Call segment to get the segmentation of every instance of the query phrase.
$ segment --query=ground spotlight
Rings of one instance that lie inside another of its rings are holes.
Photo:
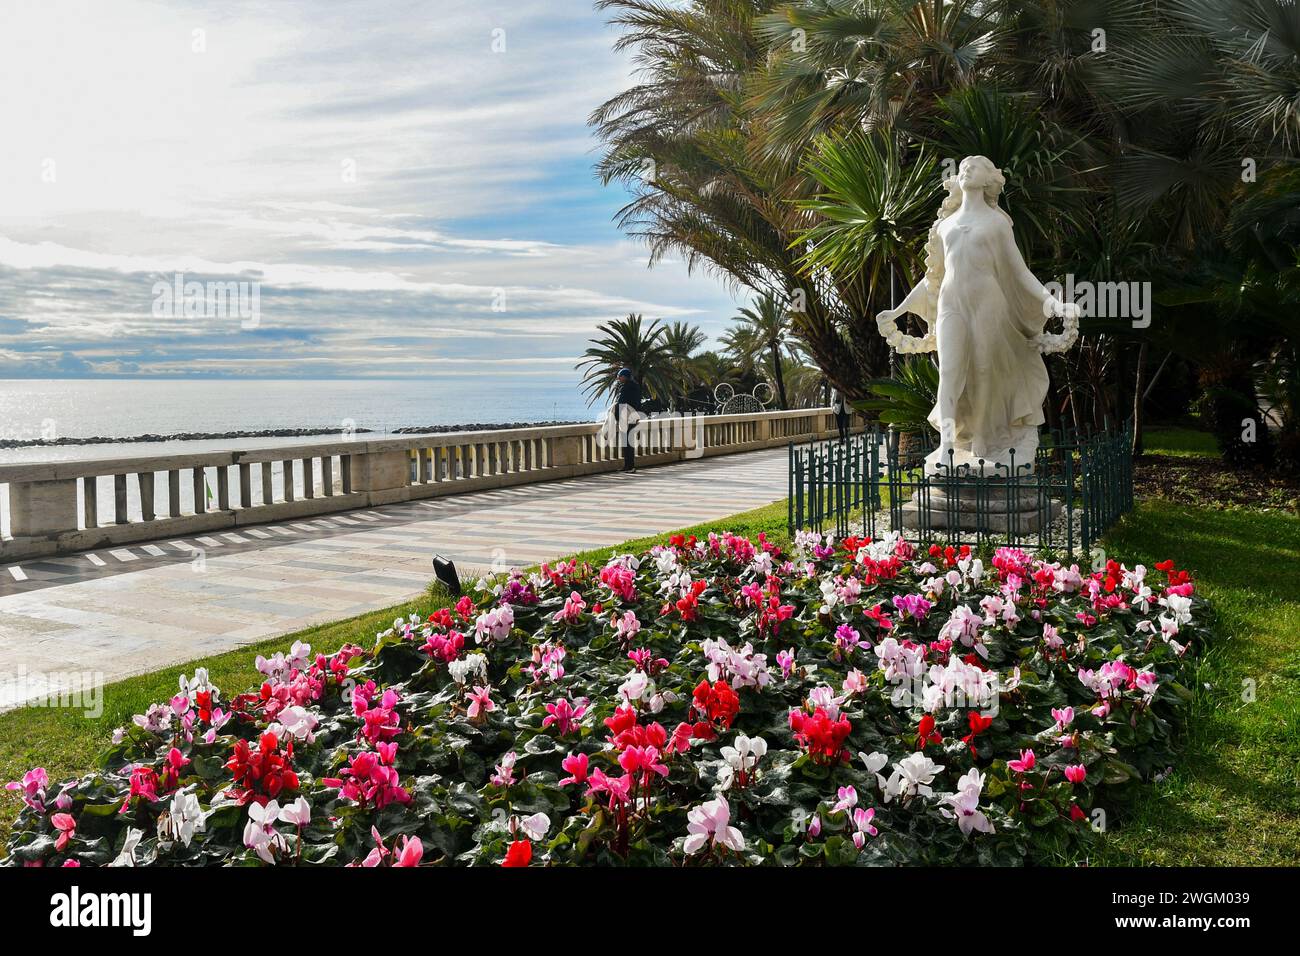
[[[435,572],[436,579],[446,587],[453,596],[458,596],[463,592],[454,563],[440,554],[435,554],[432,561]]]

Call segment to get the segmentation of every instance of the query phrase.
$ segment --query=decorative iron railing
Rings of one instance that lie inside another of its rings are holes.
[[[1134,503],[1130,425],[1098,432],[1044,431],[1033,464],[995,467],[939,466],[937,474],[927,473],[925,458],[934,448],[925,440],[901,445],[899,433],[874,425],[841,441],[834,439],[789,445],[789,529],[833,530],[841,537],[855,532],[872,538],[895,530],[925,544],[1032,547],[1040,551],[1089,554],[1097,540]]]

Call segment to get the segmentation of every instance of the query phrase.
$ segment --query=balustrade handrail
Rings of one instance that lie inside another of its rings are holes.
[[[153,454],[0,464],[0,486],[8,487],[8,533],[0,539],[0,558],[18,558],[105,547],[174,534],[182,535],[378,506],[401,501],[594,474],[622,467],[617,437],[602,420],[593,422],[470,431],[357,436]],[[658,413],[632,434],[644,462],[652,465],[698,457],[780,446],[791,440],[828,437],[833,423],[830,408],[813,408],[718,415]]]
[[[416,433],[369,438],[361,436],[320,441],[287,442],[238,448],[161,454],[125,455],[111,457],[0,464],[0,483],[54,480],[120,473],[156,472],[197,467],[216,467],[310,457],[356,455],[398,450],[412,450],[470,444],[598,434],[603,422],[593,422],[497,429]],[[681,415],[657,413],[655,419],[664,423],[698,421],[710,425],[793,418],[830,413],[830,408],[807,408],[721,415]]]

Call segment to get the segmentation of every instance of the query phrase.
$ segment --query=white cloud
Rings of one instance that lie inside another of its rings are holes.
[[[173,374],[224,368],[241,374],[263,362],[310,374],[355,373],[364,367],[568,362],[578,355],[596,324],[630,312],[699,322],[714,335],[732,313],[732,297],[719,283],[671,261],[647,272],[644,250],[616,234],[609,219],[622,200],[591,175],[595,143],[584,122],[591,109],[628,83],[630,60],[609,50],[614,36],[586,2],[538,0],[407,0],[382,4],[311,2],[44,2],[8,4],[0,52],[0,289],[0,375],[68,354],[63,366]],[[159,320],[150,313],[152,283],[176,273],[260,281],[263,317],[255,336],[277,355],[251,358],[246,331],[219,320]],[[492,30],[505,29],[506,52],[491,52]]]

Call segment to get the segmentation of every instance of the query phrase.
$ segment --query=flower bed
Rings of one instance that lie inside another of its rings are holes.
[[[201,671],[119,733],[95,773],[57,785],[39,767],[9,786],[27,803],[10,836],[8,865],[250,865],[835,864],[1009,864],[1050,861],[1086,848],[1109,805],[1170,765],[1188,658],[1204,647],[1206,614],[1186,573],[1162,562],[1157,574],[1111,562],[1094,574],[1001,548],[986,567],[963,548],[916,553],[905,541],[831,540],[801,532],[790,556],[769,543],[725,535],[671,542],[596,569],[565,564],[487,584],[422,620],[397,621],[366,649],[351,644],[327,656],[301,644],[258,663],[262,687],[226,700]]]

